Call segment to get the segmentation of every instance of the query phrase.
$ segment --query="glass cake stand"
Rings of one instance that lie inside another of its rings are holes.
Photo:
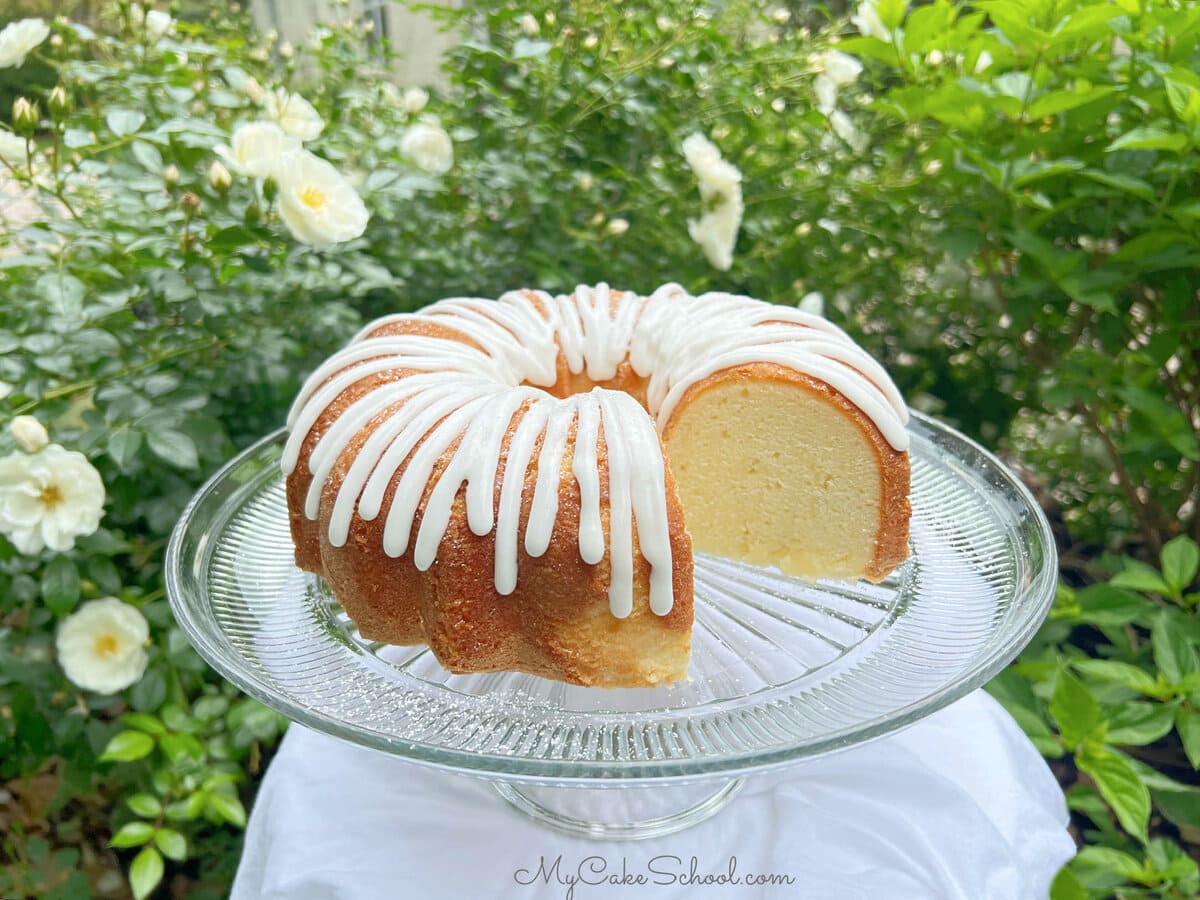
[[[649,689],[586,689],[519,673],[451,675],[425,647],[393,647],[362,639],[320,579],[295,568],[279,460],[284,434],[271,434],[232,460],[196,494],[171,537],[166,560],[167,591],[176,617],[201,655],[219,672],[252,696],[306,726],[419,763],[488,779],[511,805],[553,828],[597,838],[641,838],[677,831],[713,815],[735,795],[745,776],[857,745],[908,726],[984,685],[1029,641],[1050,607],[1056,580],[1056,555],[1049,525],[1028,491],[996,458],[964,436],[924,416],[911,421],[912,515],[909,560],[884,583],[810,582],[712,556],[696,557],[695,620],[690,680],[674,686]]]

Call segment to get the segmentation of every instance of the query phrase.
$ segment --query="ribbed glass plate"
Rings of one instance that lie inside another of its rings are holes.
[[[1026,490],[995,458],[963,436],[925,417],[913,416],[911,430],[912,497],[911,558],[884,584],[807,581],[714,557],[697,557],[693,655],[689,682],[667,688],[607,690],[575,687],[523,674],[451,675],[426,648],[389,647],[362,639],[319,579],[294,567],[279,459],[284,434],[270,435],[232,461],[198,492],[174,532],[167,554],[167,590],[177,618],[201,654],[228,679],[296,721],[347,739],[429,764],[512,780],[575,782],[702,777],[751,771],[835,750],[892,732],[929,714],[985,683],[1022,649],[1046,614],[1054,592],[1056,559],[1048,524]]]

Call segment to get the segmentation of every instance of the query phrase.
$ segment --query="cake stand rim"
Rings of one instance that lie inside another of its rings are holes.
[[[357,724],[349,725],[310,708],[275,690],[250,670],[233,664],[185,610],[181,580],[181,546],[195,509],[238,467],[286,435],[287,428],[276,429],[246,447],[215,471],[190,498],[170,536],[164,558],[164,581],[173,616],[207,664],[238,688],[298,724],[350,743],[385,752],[424,767],[481,778],[544,785],[615,787],[622,784],[683,783],[735,778],[777,769],[836,753],[897,733],[984,686],[1027,646],[1045,619],[1053,602],[1057,577],[1057,549],[1050,524],[1030,490],[1008,466],[981,444],[932,416],[910,408],[910,430],[915,421],[930,433],[929,438],[948,437],[979,455],[1013,489],[1031,515],[1045,552],[1043,563],[1024,593],[1040,592],[1022,624],[997,645],[981,655],[967,676],[950,682],[898,710],[885,719],[854,724],[815,739],[766,751],[751,751],[706,759],[638,760],[552,760],[457,749],[404,740]]]

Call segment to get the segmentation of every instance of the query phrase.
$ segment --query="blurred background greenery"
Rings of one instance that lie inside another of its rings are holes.
[[[237,862],[239,826],[284,723],[222,682],[191,651],[162,599],[161,549],[191,491],[236,450],[278,426],[303,376],[368,318],[456,294],[493,295],[520,284],[560,291],[600,280],[646,292],[667,280],[793,304],[818,291],[828,314],[885,362],[910,400],[997,450],[1032,487],[1054,525],[1063,564],[1052,617],[1027,652],[990,687],[1032,737],[1065,787],[1081,852],[1055,882],[1054,897],[1193,897],[1200,887],[1194,856],[1200,846],[1200,621],[1195,584],[1200,554],[1200,182],[1200,10],[1194,2],[1048,0],[818,5],[756,2],[467,2],[435,13],[450,35],[443,70],[423,75],[432,96],[423,100],[390,52],[419,26],[350,4],[323,5],[301,39],[273,33],[269,10],[196,2],[171,4],[172,27],[156,35],[142,10],[124,2],[2,4],[0,22],[41,15],[51,32],[22,65],[0,69],[0,119],[20,96],[38,103],[27,147],[8,141],[0,193],[0,421],[31,413],[99,470],[108,495],[101,527],[64,552],[22,553],[0,541],[0,896],[223,896]],[[213,169],[238,124],[270,116],[263,93],[280,86],[304,96],[325,125],[307,147],[335,166],[372,214],[364,233],[328,247],[304,244],[280,216],[272,182]],[[55,629],[83,603],[114,595],[146,617],[152,634],[145,674],[127,690],[104,696],[72,685],[55,659]],[[728,270],[716,268],[688,230],[706,212],[681,143],[703,133],[741,173],[744,207]],[[452,145],[452,164],[412,135],[437,128]]]

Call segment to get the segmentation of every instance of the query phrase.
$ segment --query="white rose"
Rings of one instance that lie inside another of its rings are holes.
[[[855,127],[850,117],[844,111],[836,110],[829,114],[830,125],[835,134],[853,148],[860,151],[866,147],[866,137]]]
[[[102,694],[113,694],[134,684],[143,676],[149,658],[144,646],[149,637],[149,628],[146,620],[138,609],[115,598],[109,597],[87,602],[60,623],[57,634],[56,647],[60,664],[68,678],[80,688]]]
[[[173,26],[174,20],[168,13],[152,9],[145,14],[144,22],[147,39],[152,42],[156,42],[168,33]]]
[[[683,151],[685,158],[697,177],[705,210],[699,221],[689,220],[688,225],[689,234],[700,246],[710,264],[723,272],[732,266],[732,256],[743,214],[743,202],[741,185],[742,175],[736,167],[722,158],[719,149],[703,135],[693,134],[683,141]]]
[[[625,218],[614,218],[608,222],[605,230],[607,234],[614,236],[619,236],[624,234],[629,230],[630,224]]]
[[[324,122],[311,104],[299,94],[289,93],[285,88],[280,88],[268,95],[266,102],[267,117],[279,124],[286,133],[302,141],[312,141],[320,135],[324,127]]]
[[[0,68],[15,67],[23,64],[28,54],[45,40],[49,33],[49,28],[41,18],[27,18],[8,24],[0,33]]]
[[[838,91],[837,85],[825,75],[821,73],[814,81],[814,91],[817,101],[817,107],[820,112],[827,116],[835,110]]]
[[[49,441],[48,433],[45,427],[36,417],[29,415],[19,415],[14,418],[10,424],[10,428],[18,448],[27,453],[35,453],[45,447]]]
[[[862,64],[857,58],[833,49],[829,49],[815,55],[810,59],[818,72],[828,78],[837,88],[854,83],[862,72],[863,68]]]
[[[873,37],[888,43],[892,43],[893,37],[891,33],[884,25],[872,0],[860,3],[856,14],[850,18],[851,23],[858,29],[861,34],[867,37]]]
[[[243,175],[254,177],[274,177],[284,157],[299,150],[301,144],[273,122],[254,122],[240,125],[235,129],[231,138],[231,146],[217,146],[214,151],[233,169]]]
[[[824,303],[823,295],[819,292],[809,292],[801,299],[797,305],[800,311],[820,316],[823,315]]]
[[[369,214],[353,186],[329,163],[306,151],[300,151],[289,156],[279,172],[279,211],[282,218],[297,239],[308,244],[324,245],[351,240],[363,235]]]
[[[530,13],[523,14],[518,22],[521,30],[526,36],[531,37],[537,36],[540,31],[540,26],[538,20]]]
[[[247,76],[243,82],[241,88],[243,92],[251,102],[257,105],[261,105],[266,100],[266,92],[258,80],[252,76]]]
[[[740,183],[742,176],[737,168],[722,158],[720,151],[711,141],[701,134],[692,134],[684,141],[682,147],[685,158],[700,182],[702,197],[707,201],[713,195],[729,191]]]
[[[0,158],[15,164],[24,164],[26,157],[26,139],[4,129],[0,129]]]
[[[404,108],[408,114],[413,115],[421,112],[426,106],[428,102],[429,96],[428,92],[419,87],[411,87],[406,89],[403,95],[403,104]]]
[[[420,168],[433,174],[444,174],[453,166],[453,144],[449,135],[439,124],[432,122],[418,122],[409,127],[401,141],[400,150]]]
[[[0,459],[0,532],[9,538],[20,553],[36,554],[46,547],[59,552],[73,549],[76,537],[91,534],[99,527],[106,493],[100,475],[82,453],[67,450],[58,444],[49,444],[34,454],[14,453]]]
[[[986,50],[982,50],[977,58],[974,68],[974,74],[980,74],[990,67],[993,62],[993,56]],[[1114,41],[1120,41],[1117,37]]]
[[[733,252],[740,227],[743,209],[740,190],[735,198],[703,214],[699,221],[688,220],[689,235],[701,248],[711,265],[721,271],[727,271],[732,267]]]

